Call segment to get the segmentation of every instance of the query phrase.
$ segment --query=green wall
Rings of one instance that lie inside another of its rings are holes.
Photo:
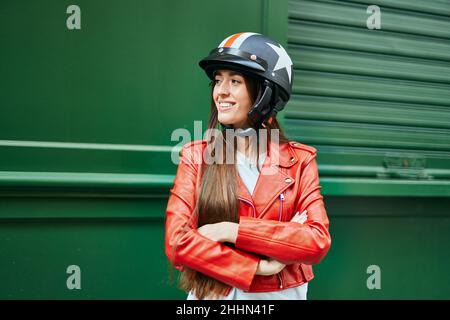
[[[168,266],[164,251],[164,222],[169,189],[173,181],[176,167],[171,161],[171,149],[179,141],[171,141],[171,133],[179,127],[194,133],[194,121],[203,120],[205,129],[209,111],[209,80],[196,63],[230,34],[245,31],[264,33],[286,43],[287,2],[251,1],[75,1],[3,1],[0,5],[0,34],[2,41],[0,91],[0,284],[0,298],[9,299],[45,298],[70,299],[146,298],[153,299],[184,298],[184,294],[168,282]],[[68,5],[77,4],[81,10],[81,30],[69,30],[66,25]],[[81,268],[81,289],[68,290],[66,268],[75,264]]]

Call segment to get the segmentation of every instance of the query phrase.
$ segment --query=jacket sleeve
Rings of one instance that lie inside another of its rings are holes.
[[[181,152],[180,161],[174,183],[169,199],[166,212],[165,252],[168,258],[176,267],[185,266],[200,272],[231,286],[245,290],[249,289],[256,272],[260,258],[243,251],[209,239],[197,232],[196,223],[192,217],[196,201],[195,192],[199,165],[194,161],[192,148],[184,147]]]
[[[294,213],[298,212],[302,213],[306,208],[308,219],[304,224],[293,222],[281,222],[273,220],[267,220],[250,217],[241,217],[239,223],[238,234],[235,247],[251,252],[270,257],[286,264],[298,263],[311,264],[316,264],[320,262],[326,254],[331,244],[331,239],[328,228],[329,222],[320,190],[317,164],[315,158],[317,154],[312,154],[304,166],[297,174],[296,180],[299,181],[298,195],[298,199]]]

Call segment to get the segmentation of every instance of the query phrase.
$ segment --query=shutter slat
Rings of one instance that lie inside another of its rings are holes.
[[[300,44],[314,46],[378,53],[401,56],[429,59],[434,59],[450,61],[450,41],[445,41],[419,36],[403,34],[395,34],[378,30],[359,29],[340,26],[332,26],[311,22],[290,22],[288,30],[288,42],[294,44]]]
[[[302,95],[302,96],[293,96],[291,102],[285,112],[286,117],[292,119],[302,119],[340,121],[348,121],[358,123],[366,123],[383,124],[405,126],[412,126],[450,129],[450,113],[447,108],[429,105],[415,105],[390,102],[340,98]]]
[[[285,122],[286,129],[293,138],[301,141],[305,141],[311,144],[357,146],[384,147],[419,150],[427,150],[450,151],[450,130],[446,129],[438,129],[414,127],[403,127],[383,125],[361,124],[327,121],[290,119],[286,119]]]
[[[293,88],[294,93],[302,94],[330,96],[352,98],[401,102],[407,103],[432,104],[443,106],[450,106],[450,85],[436,84],[431,84],[423,82],[359,76],[307,71],[296,71],[294,76],[295,82]]]
[[[289,18],[305,21],[310,21],[356,27],[366,29],[366,22],[371,14],[366,12],[368,5],[364,4],[355,4],[338,2],[312,1],[303,1],[299,2],[292,2],[289,11]],[[381,30],[386,31],[429,36],[434,37],[450,38],[450,19],[426,14],[421,14],[414,12],[407,14],[402,10],[387,8],[383,4],[381,7]]]
[[[289,49],[292,59],[296,62],[295,67],[297,69],[361,75],[380,77],[386,77],[409,80],[416,80],[426,82],[441,82],[450,84],[450,62],[446,63],[437,63],[432,60],[394,56],[370,53],[358,53],[356,56],[352,51],[314,47],[290,45]]]
[[[345,2],[359,3],[367,5],[376,5],[387,8],[395,8],[400,9],[405,11],[405,14],[417,12],[424,13],[432,14],[438,16],[443,16],[450,17],[450,7],[448,1],[444,0],[429,0],[425,1],[421,0],[384,0],[380,1],[366,0],[346,0]],[[338,2],[344,2],[343,0]]]

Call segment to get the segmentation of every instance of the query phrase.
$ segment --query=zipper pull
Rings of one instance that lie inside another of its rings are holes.
[[[279,221],[283,220],[282,219],[283,205],[283,201],[284,203],[285,198],[283,193],[280,194],[280,199],[279,214]]]
[[[279,279],[280,284],[279,287],[281,289],[283,289],[283,281],[281,277],[281,273],[280,275],[281,271],[280,273],[277,273],[277,275]]]

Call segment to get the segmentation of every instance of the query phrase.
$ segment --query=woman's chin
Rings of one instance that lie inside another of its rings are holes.
[[[218,120],[221,124],[226,125],[232,125],[233,123],[232,118],[226,115],[223,115],[219,114],[218,116]]]

